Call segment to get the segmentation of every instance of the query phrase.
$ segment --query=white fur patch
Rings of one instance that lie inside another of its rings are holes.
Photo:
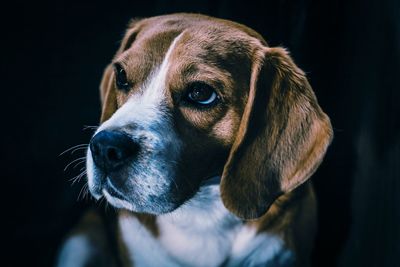
[[[219,184],[201,187],[200,191],[190,200],[175,211],[169,214],[159,216],[157,221],[160,227],[160,242],[170,254],[181,262],[182,266],[218,266],[222,264],[230,254],[231,250],[232,242],[241,223],[239,219],[230,213],[224,206],[220,197]]]
[[[252,240],[256,235],[256,228],[252,227],[243,226],[239,231],[237,234],[232,247],[232,254],[237,255],[241,254],[247,249],[250,244]]]
[[[126,245],[130,259],[133,263],[133,266],[140,267],[148,267],[157,266],[174,267],[181,266],[172,259],[161,245],[143,225],[133,216],[128,217],[124,216],[119,218],[119,223],[120,229],[125,246]]]
[[[262,233],[256,233],[256,229],[247,226],[243,226],[235,238],[232,250],[232,253],[226,266],[230,267],[249,266],[285,267],[294,266],[294,254],[286,247],[284,242],[281,237],[277,236],[276,234]]]

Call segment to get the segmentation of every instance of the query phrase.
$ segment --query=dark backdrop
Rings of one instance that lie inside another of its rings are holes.
[[[335,138],[322,165],[313,177],[319,202],[319,228],[313,260],[315,266],[400,266],[397,257],[400,253],[400,185],[399,168],[400,140],[399,136],[400,16],[398,1],[361,1],[280,0],[259,2],[249,1],[190,1],[186,0],[108,1],[73,1],[58,0],[38,3],[34,1],[23,3],[16,1],[2,6],[1,27],[1,132],[2,222],[3,266],[51,266],[61,240],[88,207],[98,205],[87,199],[77,200],[85,180],[72,185],[69,179],[78,174],[81,166],[62,171],[68,163],[83,155],[83,151],[59,156],[61,152],[74,145],[88,142],[92,130],[84,130],[84,125],[97,125],[99,117],[98,85],[104,68],[117,48],[127,23],[131,17],[144,17],[180,11],[198,12],[233,20],[246,24],[261,33],[272,46],[282,45],[289,49],[298,65],[306,71],[322,107],[331,118],[335,131]]]

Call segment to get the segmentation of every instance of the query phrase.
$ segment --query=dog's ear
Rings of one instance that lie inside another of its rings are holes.
[[[112,65],[108,65],[104,71],[103,77],[100,86],[100,96],[101,100],[102,110],[100,121],[101,123],[105,121],[110,118],[117,108],[117,103],[115,87],[114,82],[114,71]]]
[[[114,78],[114,70],[112,64],[109,64],[104,71],[102,80],[100,86],[100,95],[102,108],[102,112],[100,121],[101,123],[105,121],[110,118],[117,108],[117,104],[116,93]],[[135,41],[137,33],[139,32],[141,25],[139,22],[143,21],[140,19],[134,19],[129,22],[128,27],[120,46],[114,58],[118,57],[121,54],[128,49],[129,49],[133,42]]]
[[[288,54],[283,48],[270,48],[264,47],[256,53],[252,68],[249,93],[237,135],[224,168],[221,184],[221,194],[224,205],[235,214],[244,219],[252,219],[260,217],[267,212],[270,206],[277,197],[292,190],[306,181],[315,171],[321,162],[333,135],[329,118],[322,111],[304,73],[297,67]]]

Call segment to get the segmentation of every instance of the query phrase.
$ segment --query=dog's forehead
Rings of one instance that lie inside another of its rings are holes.
[[[189,30],[193,33],[200,32],[199,30],[208,31],[216,37],[226,37],[230,38],[244,34],[247,36],[258,40],[266,46],[266,42],[260,34],[248,27],[239,23],[231,21],[198,14],[194,14],[180,13],[181,14],[176,14],[160,16],[139,20],[133,20],[129,27],[134,30],[131,32],[136,32],[136,38],[139,39],[143,37],[147,37],[161,33],[169,32],[176,36],[176,35],[185,30]]]
[[[206,16],[189,14],[175,14],[136,21],[131,24],[125,39],[132,40],[126,50],[117,59],[124,62],[128,67],[127,71],[131,80],[135,81],[133,90],[140,88],[162,63],[173,41],[179,36],[179,41],[175,43],[169,59],[169,68],[178,72],[208,69],[217,75],[217,69],[226,70],[237,77],[241,76],[242,69],[249,69],[251,55],[255,46],[266,44],[260,35],[247,27],[233,22],[212,18]],[[214,69],[209,68],[211,65]]]
[[[125,38],[132,41],[128,45],[126,53],[123,53],[124,60],[133,65],[140,65],[142,74],[156,66],[161,64],[174,38],[183,33],[184,35],[175,49],[181,52],[179,56],[186,60],[188,56],[209,59],[213,56],[228,57],[227,55],[233,53],[237,55],[249,53],[253,46],[261,44],[266,44],[264,40],[259,34],[243,25],[229,21],[209,17],[201,15],[189,14],[174,14],[135,21],[131,24],[127,34]],[[235,57],[229,57],[230,62]]]

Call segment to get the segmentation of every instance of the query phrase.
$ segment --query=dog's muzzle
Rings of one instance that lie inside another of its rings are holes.
[[[165,213],[173,210],[188,198],[192,194],[184,179],[178,179],[176,163],[179,156],[179,142],[173,132],[167,132],[168,128],[158,128],[164,131],[157,131],[145,130],[141,127],[133,127],[133,123],[125,130],[121,130],[123,127],[100,130],[90,141],[87,159],[87,167],[89,191],[97,200],[104,196],[115,208],[122,208],[137,212],[143,212],[155,214]]]

